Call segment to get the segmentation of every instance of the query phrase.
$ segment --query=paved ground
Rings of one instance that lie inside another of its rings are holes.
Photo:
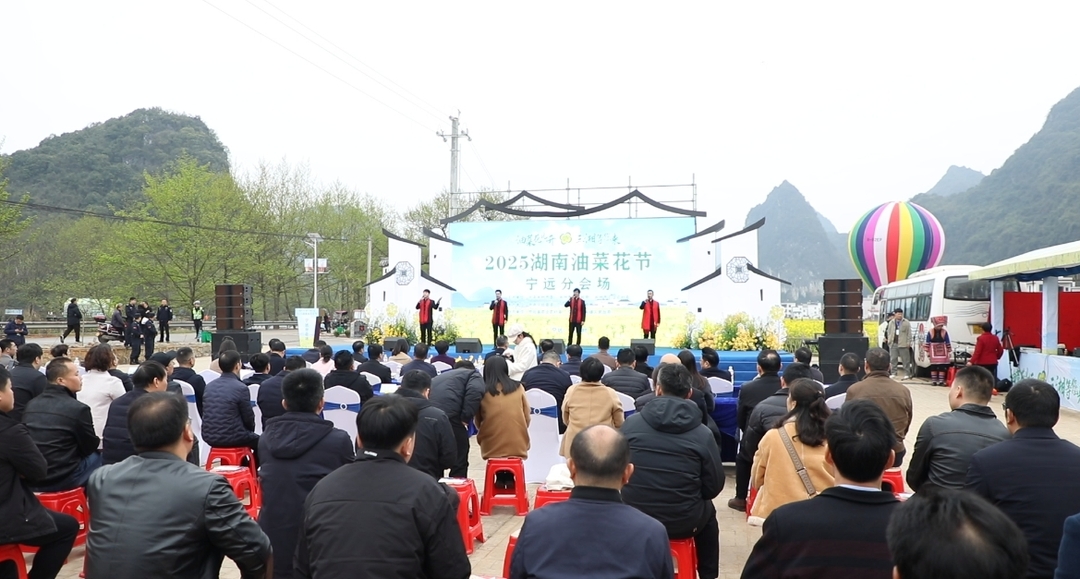
[[[735,579],[740,576],[743,565],[760,534],[760,529],[746,524],[744,514],[729,509],[725,502],[734,495],[734,465],[727,465],[725,469],[727,476],[725,488],[715,501],[720,525],[721,557],[721,579]],[[515,516],[511,508],[497,508],[492,516],[482,519],[487,540],[484,544],[477,544],[477,549],[471,557],[474,574],[487,576],[501,576],[503,561],[508,535],[521,527],[524,518]],[[910,453],[918,427],[928,417],[948,410],[945,388],[929,386],[922,381],[910,381],[908,385],[912,393],[914,405],[914,422],[907,442]],[[1080,413],[1064,410],[1056,431],[1062,437],[1080,445]],[[60,576],[63,579],[76,579],[82,567],[82,548],[76,548]],[[484,476],[484,464],[479,455],[479,448],[474,443],[470,458],[470,476],[480,485]],[[239,578],[239,573],[231,563],[226,561],[221,577],[229,579]],[[1000,418],[1003,396],[997,396],[991,404]],[[529,485],[531,496],[537,485]]]

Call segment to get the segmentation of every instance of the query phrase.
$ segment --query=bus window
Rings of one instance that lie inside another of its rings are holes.
[[[969,280],[966,276],[946,277],[944,289],[944,298],[949,299],[967,301],[988,301],[990,298],[990,284],[989,280]]]

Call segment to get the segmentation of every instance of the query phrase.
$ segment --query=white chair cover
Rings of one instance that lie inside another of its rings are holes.
[[[253,369],[242,368],[239,373],[240,380],[245,380],[251,376],[255,373]]]
[[[399,362],[388,360],[383,364],[391,370],[392,375],[400,375],[400,373],[402,366]]]
[[[357,437],[356,421],[361,405],[361,400],[358,393],[344,386],[335,386],[325,390],[324,397],[325,402],[323,412],[324,418],[333,422],[335,427],[348,433],[353,442]]]
[[[620,392],[616,392],[622,405],[625,417],[628,417],[636,412],[635,402],[634,398]]]
[[[438,361],[433,364],[433,366],[439,374],[452,369],[452,366],[442,361]]]
[[[552,466],[563,463],[564,459],[559,454],[560,441],[557,415],[560,411],[556,404],[556,399],[550,394],[538,389],[526,390],[526,397],[530,405],[532,413],[528,429],[530,440],[530,447],[527,458],[524,463],[526,483],[544,483]]]
[[[714,394],[722,394],[733,393],[734,386],[732,382],[729,382],[718,377],[710,377],[707,379]]]
[[[194,388],[188,382],[177,380],[176,382],[180,385],[184,396],[188,405],[189,416],[193,433],[199,441],[200,453],[200,467],[204,466],[211,450],[209,445],[202,439],[201,432],[201,418],[197,407]]]
[[[581,377],[577,375],[571,375],[571,380],[572,384],[577,384],[581,382]]]
[[[369,384],[373,389],[381,385],[381,379],[377,376],[373,374],[366,372],[361,372],[361,376],[363,376],[369,383]]]
[[[204,381],[208,384],[212,381],[220,377],[220,374],[212,370],[207,369],[199,373],[200,376],[203,377]]]
[[[609,373],[613,371],[609,366],[605,365],[604,366],[604,370],[603,375],[607,375]]]
[[[261,410],[257,403],[259,387],[261,385],[255,384],[248,386],[251,406],[255,416],[255,433],[261,435],[263,431],[262,424],[262,417]]]
[[[826,403],[828,407],[832,410],[839,410],[844,403],[846,399],[846,392],[841,394],[830,397],[826,399]]]

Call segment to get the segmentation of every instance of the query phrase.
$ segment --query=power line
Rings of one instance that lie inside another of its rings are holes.
[[[101,218],[118,221],[146,223],[174,227],[220,232],[235,233],[248,235],[274,237],[294,239],[307,239],[307,235],[291,234],[276,232],[267,232],[251,230],[241,230],[224,227],[208,226],[177,222],[173,222],[150,218],[101,213],[65,207],[55,206],[27,202],[0,199],[0,203],[22,207],[27,209]],[[348,241],[344,238],[324,238],[325,241]]]
[[[396,87],[419,102],[414,101],[391,88],[367,72],[362,70],[335,53],[271,14],[250,0],[245,1],[321,49],[398,96],[436,118],[441,123],[445,123],[443,113],[436,107],[379,72],[352,54],[280,8],[267,0],[262,0],[268,5],[320,39]]]
[[[403,117],[409,120],[428,131],[432,130],[430,127],[372,95],[302,55],[266,34],[233,15],[213,4],[208,0],[203,0],[204,3],[239,23],[297,57],[374,101],[393,111]]]
[[[494,190],[496,188],[493,176],[491,174],[481,156],[478,150],[470,139],[469,144],[470,148],[472,149],[474,154],[477,158],[482,168],[487,175],[491,184],[491,188]]]

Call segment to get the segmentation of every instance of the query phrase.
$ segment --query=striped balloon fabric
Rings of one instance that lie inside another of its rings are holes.
[[[945,239],[944,232],[938,220],[927,210],[911,202],[890,202],[877,207],[867,213],[854,224],[849,235],[849,254],[861,278],[873,289],[894,281],[905,279],[913,273],[937,266],[943,257]]]

